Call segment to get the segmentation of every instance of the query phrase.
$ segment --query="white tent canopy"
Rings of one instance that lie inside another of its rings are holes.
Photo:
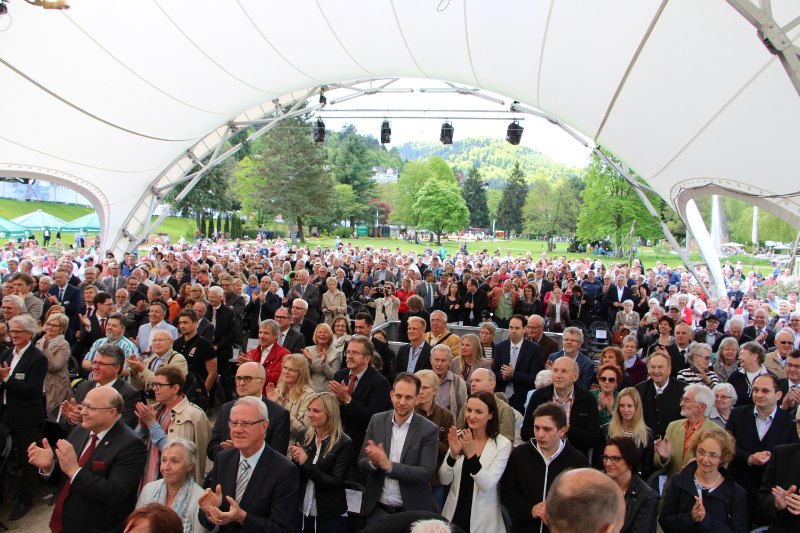
[[[103,242],[116,251],[128,250],[144,236],[150,211],[167,184],[180,180],[227,135],[229,122],[259,119],[274,112],[276,104],[301,99],[321,85],[393,77],[429,78],[492,91],[540,111],[617,155],[687,219],[699,241],[704,239],[686,208],[696,195],[716,193],[745,199],[800,227],[800,196],[797,185],[800,98],[789,69],[800,75],[796,44],[800,41],[800,0],[773,0],[764,27],[776,48],[787,49],[788,69],[769,51],[741,10],[757,16],[760,5],[743,0],[636,0],[605,2],[522,0],[493,1],[421,0],[241,0],[224,2],[204,0],[75,0],[69,11],[43,10],[20,1],[9,3],[9,13],[0,22],[0,60],[0,175],[39,178],[70,185],[89,198],[101,216]]]

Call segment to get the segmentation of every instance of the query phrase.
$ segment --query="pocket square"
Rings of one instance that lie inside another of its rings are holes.
[[[93,461],[91,465],[91,470],[96,471],[105,471],[107,468],[107,463],[103,461]]]

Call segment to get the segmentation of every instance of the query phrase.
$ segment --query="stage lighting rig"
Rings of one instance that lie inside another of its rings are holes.
[[[441,128],[440,139],[441,143],[445,145],[451,145],[453,142],[453,135],[454,129],[451,123],[449,121],[443,123]]]
[[[380,140],[382,144],[386,144],[391,143],[391,133],[392,131],[388,120],[384,120],[381,127]]]
[[[324,142],[326,133],[325,128],[325,124],[322,120],[318,118],[315,125],[313,127],[313,134],[314,142],[319,143]]]
[[[508,127],[506,137],[506,141],[513,145],[519,145],[521,140],[522,135],[524,128],[520,125],[518,120],[514,120]]]

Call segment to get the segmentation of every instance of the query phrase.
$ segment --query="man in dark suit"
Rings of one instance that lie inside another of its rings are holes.
[[[236,376],[236,391],[239,398],[250,396],[261,399],[267,407],[270,419],[270,423],[265,435],[266,443],[273,449],[284,454],[288,451],[290,430],[290,421],[289,412],[276,402],[271,401],[262,395],[262,389],[265,376],[264,367],[254,362],[248,362],[243,364],[238,368]],[[208,458],[214,461],[217,454],[224,450],[230,449],[233,445],[229,426],[230,414],[236,401],[231,401],[221,406],[217,418],[213,427],[207,451]]]
[[[469,326],[478,326],[482,320],[482,314],[488,307],[489,303],[488,298],[485,292],[479,290],[479,284],[477,279],[469,279],[467,286],[467,291],[463,298],[463,324]]]
[[[394,372],[392,375],[392,382],[400,372],[407,372],[414,373],[420,370],[427,369],[431,369],[430,358],[431,346],[425,341],[423,337],[425,333],[425,324],[423,319],[418,317],[410,317],[408,321],[407,332],[409,339],[409,343],[402,346],[398,351],[396,359]]]
[[[404,511],[435,511],[433,501],[430,480],[436,469],[439,428],[427,419],[414,413],[421,381],[411,373],[401,372],[395,381],[391,397],[393,410],[373,415],[370,421],[358,462],[360,471],[367,475],[366,489],[363,495],[361,514],[366,515],[368,524],[376,523],[389,516]]]
[[[80,407],[89,392],[97,387],[110,386],[119,392],[123,399],[124,407],[121,413],[121,420],[128,426],[135,429],[139,422],[135,412],[135,405],[141,401],[141,392],[136,389],[127,381],[120,377],[125,365],[125,354],[121,347],[114,344],[102,344],[97,350],[91,364],[92,371],[89,380],[84,381],[78,386],[74,398],[69,401],[64,401],[58,410],[62,416],[58,416],[58,412],[50,413],[50,420],[58,419],[59,426],[67,431],[83,421],[83,412]]]
[[[511,406],[521,413],[525,411],[524,405],[529,391],[535,387],[535,378],[539,371],[544,369],[537,344],[524,339],[526,318],[521,315],[513,315],[509,320],[508,333],[510,338],[497,344],[492,363],[492,370],[495,374],[497,383],[497,392],[505,392]]]
[[[274,319],[276,310],[281,307],[281,298],[276,294],[270,291],[271,280],[268,276],[264,276],[261,280],[258,292],[254,291],[250,301],[245,308],[245,315],[248,326],[248,336],[256,339],[260,322],[267,319]]]
[[[280,329],[277,342],[291,353],[302,353],[306,345],[304,336],[291,327],[291,314],[288,308],[282,307],[276,310],[274,320],[279,323]]]
[[[94,312],[90,315],[86,315],[79,312],[77,323],[80,331],[79,340],[73,348],[73,353],[77,360],[81,361],[96,340],[106,337],[106,326],[109,315],[114,312],[114,300],[111,295],[105,292],[100,292],[96,294],[92,303]]]
[[[47,311],[51,305],[62,305],[68,318],[73,319],[81,303],[81,295],[77,287],[69,284],[69,275],[66,269],[58,268],[53,276],[54,283],[48,291],[48,296],[43,309],[43,316],[46,315]]]
[[[210,530],[218,526],[221,533],[289,532],[292,528],[292,524],[297,512],[299,477],[296,466],[281,453],[271,448],[265,441],[265,436],[270,423],[268,409],[258,398],[244,397],[236,401],[230,412],[231,436],[231,448],[220,452],[216,457],[213,468],[205,483],[206,490],[199,500],[198,518],[203,526]]]
[[[800,444],[788,444],[775,447],[768,462],[758,494],[760,509],[770,524],[769,532],[786,533],[800,531],[800,496],[797,489],[798,481],[800,477]]]
[[[296,275],[296,279],[297,283],[292,287],[288,295],[288,305],[293,308],[294,301],[298,299],[304,300],[307,304],[307,313],[311,322],[316,322],[319,320],[320,296],[319,288],[313,284],[309,282],[309,275],[308,271],[303,269],[298,271]]]
[[[418,285],[416,289],[416,294],[420,296],[423,300],[424,309],[429,312],[438,309],[438,305],[440,297],[441,296],[439,287],[434,278],[435,278],[433,271],[427,270],[424,274],[424,281]]]
[[[795,444],[800,443],[793,418],[785,411],[777,408],[782,395],[778,378],[771,374],[764,374],[755,378],[752,384],[752,396],[755,408],[749,405],[734,408],[725,427],[735,437],[736,447],[734,458],[730,465],[730,470],[733,477],[747,492],[751,523],[755,526],[767,525],[768,520],[759,510],[757,496],[757,492],[762,482],[767,463],[771,460],[771,453],[776,446],[784,444]]]
[[[641,397],[644,422],[653,431],[655,438],[665,438],[666,430],[670,422],[682,418],[680,404],[684,389],[686,384],[670,376],[671,368],[671,359],[660,352],[656,352],[649,357],[647,362],[649,379],[638,384],[636,388]]]
[[[291,329],[303,335],[305,346],[311,346],[314,344],[313,337],[318,322],[308,318],[309,308],[309,303],[302,299],[295,299],[291,305]]]
[[[0,355],[0,437],[4,443],[6,438],[10,433],[17,451],[22,471],[22,478],[18,502],[10,517],[13,521],[20,518],[30,510],[34,494],[37,487],[36,469],[27,462],[27,448],[39,438],[44,414],[43,389],[48,363],[46,356],[33,345],[33,338],[38,329],[35,320],[29,315],[19,315],[10,319],[7,325],[13,346]],[[3,481],[6,476],[0,476],[0,498],[3,492]]]
[[[31,445],[27,451],[27,459],[34,468],[39,468],[41,473],[48,476],[56,472],[56,456],[58,469],[63,474],[59,494],[56,501],[50,523],[51,531],[96,531],[121,532],[125,518],[135,507],[139,483],[147,460],[145,443],[119,419],[123,408],[123,399],[117,391],[110,387],[98,387],[90,391],[84,400],[83,421],[70,435],[68,440],[60,440],[54,451],[45,440],[42,447]]]
[[[589,458],[590,450],[595,449],[594,453],[602,453],[598,449],[602,442],[597,402],[592,394],[576,385],[579,376],[577,364],[571,359],[567,357],[561,357],[554,362],[552,367],[553,383],[541,389],[534,391],[524,415],[521,432],[521,436],[524,441],[534,438],[534,412],[538,406],[558,399],[557,404],[564,405],[572,397],[569,413],[569,421],[567,437],[571,445]]]
[[[538,344],[540,357],[543,365],[545,365],[549,356],[559,350],[558,343],[544,333],[545,325],[544,318],[538,315],[534,314],[527,319],[527,339],[532,342]]]
[[[754,325],[743,328],[743,335],[752,339],[759,343],[768,351],[775,346],[775,336],[776,332],[772,329],[767,327],[769,316],[766,310],[759,308],[753,314]]]
[[[679,371],[689,367],[689,363],[687,357],[689,350],[689,346],[693,340],[693,336],[691,326],[682,322],[676,324],[674,331],[674,342],[668,346],[667,351],[671,358],[671,377],[677,378]]]
[[[355,315],[354,324],[354,334],[363,336],[371,340],[374,349],[374,353],[377,353],[380,358],[382,363],[380,373],[388,379],[393,375],[395,363],[395,353],[390,349],[388,344],[379,339],[372,336],[372,329],[374,322],[373,316],[366,312],[361,312]],[[346,357],[343,351],[343,356],[342,367],[346,366]],[[345,352],[348,346],[345,345]]]
[[[622,310],[624,300],[633,300],[633,295],[630,288],[628,287],[626,277],[621,274],[616,276],[616,281],[615,285],[609,288],[604,297],[604,303],[608,310],[608,322],[610,326],[614,325],[617,313]]]
[[[329,381],[330,392],[336,396],[340,405],[343,429],[352,440],[355,449],[362,450],[365,434],[372,415],[387,410],[390,405],[390,386],[387,380],[370,365],[374,348],[369,338],[359,335],[353,335],[346,349],[346,367],[336,372],[333,380]],[[357,453],[347,478],[363,482],[363,477],[357,472]]]
[[[198,325],[198,334],[213,344],[214,338],[214,333],[215,333],[213,324],[206,318],[208,308],[204,302],[200,301],[194,303],[193,307],[200,318]]]
[[[217,367],[221,378],[224,400],[228,401],[232,398],[233,386],[230,365],[230,360],[233,354],[233,345],[240,336],[237,331],[236,318],[232,309],[222,303],[224,293],[221,287],[212,286],[208,290],[209,305],[205,316],[214,326],[214,335],[212,343],[217,356]]]

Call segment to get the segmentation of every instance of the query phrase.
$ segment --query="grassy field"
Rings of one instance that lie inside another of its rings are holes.
[[[9,219],[40,209],[68,222],[91,212],[92,208],[80,206],[46,202],[25,202],[0,198],[0,216]],[[546,243],[542,241],[515,239],[510,241],[474,242],[468,244],[468,250],[472,252],[486,249],[491,253],[499,249],[502,256],[508,251],[515,256],[529,251],[534,259],[546,251]],[[439,247],[434,243],[415,244],[411,242],[397,239],[383,239],[361,238],[357,240],[348,239],[344,240],[357,244],[362,248],[368,244],[376,248],[389,248],[393,250],[398,247],[403,251],[411,250],[418,252],[428,247],[438,251]],[[194,218],[168,217],[156,230],[168,234],[174,242],[182,236],[192,236],[195,226]],[[638,256],[646,266],[652,266],[657,260],[673,266],[682,263],[677,255],[671,253],[664,247],[640,247]],[[567,258],[586,257],[586,254],[566,253],[567,243],[559,241],[556,245],[556,250],[547,255],[567,256]],[[741,260],[746,267],[757,266],[767,266],[769,262],[762,260],[753,260],[748,254],[731,258],[732,261]],[[306,241],[309,246],[334,247],[335,238],[310,238]],[[446,241],[445,245],[451,253],[458,250],[459,243],[454,241]],[[285,225],[266,224],[266,227],[285,231]],[[691,259],[698,262],[702,259],[700,254],[692,254]],[[63,235],[64,242],[71,243],[72,235]],[[605,262],[614,262],[615,259],[608,257]],[[42,235],[37,232],[37,238],[41,241]]]

